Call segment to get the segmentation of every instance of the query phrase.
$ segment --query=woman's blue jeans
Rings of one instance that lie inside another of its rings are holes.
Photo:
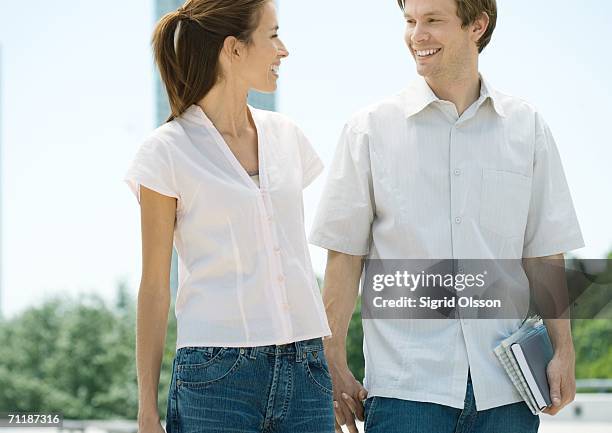
[[[234,347],[185,347],[178,349],[173,364],[173,372],[169,391],[166,427],[167,433],[253,433],[257,432],[302,433],[334,433],[334,422],[332,384],[320,337],[288,344],[240,348]]]

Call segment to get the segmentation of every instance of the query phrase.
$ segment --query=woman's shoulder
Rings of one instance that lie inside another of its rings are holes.
[[[250,107],[253,114],[261,122],[267,127],[279,129],[283,129],[300,130],[297,124],[289,117],[283,113]]]
[[[177,144],[184,140],[188,138],[185,129],[176,119],[165,123],[156,128],[149,134],[149,138],[158,141],[166,143],[169,145]]]
[[[145,137],[141,147],[148,148],[153,151],[164,151],[170,153],[182,147],[184,142],[189,139],[184,129],[177,120],[172,120],[161,125],[156,128],[147,135]]]

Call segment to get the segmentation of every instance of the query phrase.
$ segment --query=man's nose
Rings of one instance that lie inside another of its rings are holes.
[[[428,40],[430,36],[428,32],[424,28],[422,24],[418,23],[417,23],[413,29],[412,32],[411,36],[411,40],[414,44],[418,44],[424,42]]]

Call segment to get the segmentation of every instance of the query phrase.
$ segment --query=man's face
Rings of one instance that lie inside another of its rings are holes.
[[[474,62],[478,55],[478,50],[473,37],[472,26],[467,26],[464,30],[461,20],[457,15],[457,9],[456,0],[406,0],[404,13],[406,21],[405,41],[416,63],[418,74],[426,78],[457,78]]]

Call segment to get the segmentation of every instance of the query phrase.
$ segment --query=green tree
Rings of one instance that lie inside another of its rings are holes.
[[[347,361],[350,369],[356,379],[362,382],[365,375],[365,369],[363,351],[363,334],[361,312],[361,297],[358,297],[355,310],[352,315],[349,325],[346,344],[347,354]]]
[[[135,303],[126,285],[122,283],[118,288],[115,306],[109,307],[100,297],[93,295],[82,295],[77,300],[64,296],[48,299],[40,307],[32,307],[13,319],[0,322],[0,339],[3,343],[0,347],[0,412],[18,411],[59,412],[69,419],[85,419],[136,418],[138,401],[135,362]],[[160,416],[165,417],[166,399],[176,341],[176,325],[174,314],[170,316],[160,382],[159,402]]]

